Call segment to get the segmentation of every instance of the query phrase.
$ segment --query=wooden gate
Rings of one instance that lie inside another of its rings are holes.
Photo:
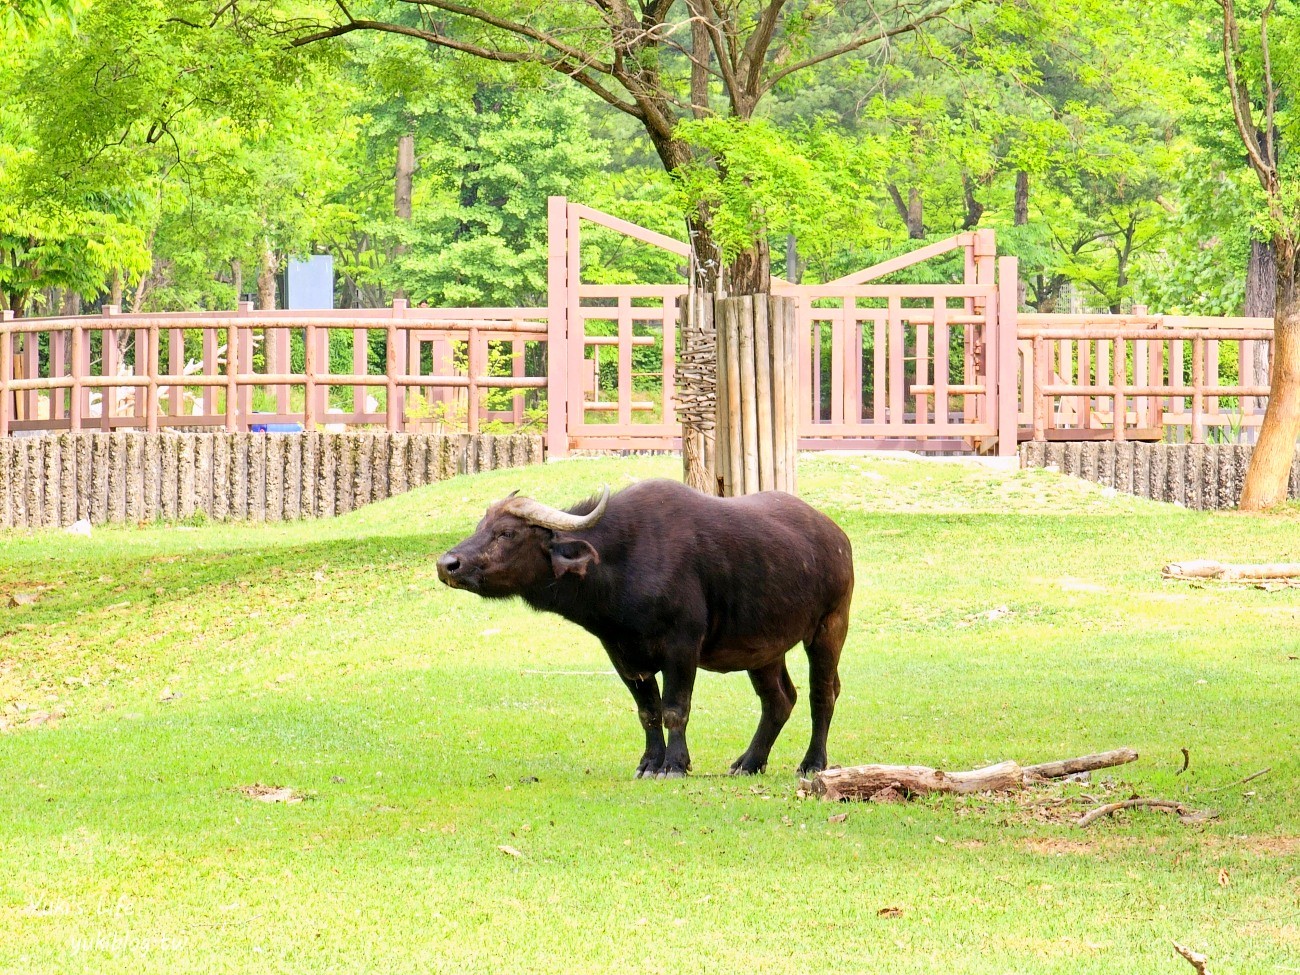
[[[774,292],[793,296],[798,304],[797,372],[801,449],[892,447],[1015,453],[1017,372],[1016,321],[1016,258],[996,258],[993,231],[967,232],[823,285],[801,286],[773,280]],[[672,285],[595,285],[582,281],[581,238],[583,222],[602,226],[674,254],[689,263],[688,245],[557,196],[550,200],[549,453],[556,457],[574,449],[679,449],[681,429],[674,415],[674,370],[678,333],[678,303],[688,290],[685,280]],[[871,283],[919,263],[959,250],[965,255],[962,284],[924,285]],[[640,374],[632,367],[635,348],[659,347],[652,375]]]

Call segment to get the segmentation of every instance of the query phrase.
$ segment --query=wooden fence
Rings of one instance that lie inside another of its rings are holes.
[[[481,430],[497,420],[515,426],[544,414],[547,451],[557,457],[576,449],[658,450],[679,448],[682,430],[676,418],[680,312],[687,284],[604,285],[582,279],[583,228],[594,225],[665,251],[688,266],[688,245],[556,196],[550,202],[548,301],[544,307],[434,309],[406,307],[348,311],[255,311],[243,304],[237,312],[94,316],[0,321],[0,436],[37,431],[206,429],[236,432],[296,425],[302,429]],[[1239,366],[1251,345],[1272,342],[1270,320],[1025,314],[1017,310],[1017,259],[997,256],[993,231],[966,232],[825,284],[805,286],[773,281],[774,292],[796,299],[795,371],[799,446],[805,450],[880,447],[1015,454],[1018,441],[1229,437],[1260,422],[1268,383]],[[919,262],[961,253],[961,282],[947,284],[880,284]],[[383,362],[371,362],[371,347],[383,347]]]
[[[1209,438],[1232,440],[1261,422],[1269,390],[1266,376],[1256,376],[1254,344],[1272,345],[1272,319],[1195,317],[1164,315],[1055,315],[1022,313],[1017,324],[1021,379],[1019,417],[1023,438],[1039,442],[1051,440],[1173,440],[1201,444]]]
[[[65,432],[0,440],[0,528],[59,528],[83,519],[93,524],[185,519],[276,521],[344,514],[359,507],[456,474],[541,463],[541,436],[458,435],[364,433],[252,434],[244,433],[176,434]]]

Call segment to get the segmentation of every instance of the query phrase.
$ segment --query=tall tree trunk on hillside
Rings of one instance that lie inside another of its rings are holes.
[[[1017,227],[1028,225],[1029,217],[1029,179],[1027,171],[1019,170],[1016,175],[1013,218],[1013,225]],[[1017,308],[1026,308],[1026,276],[1020,275],[1017,282]]]
[[[1245,317],[1272,317],[1275,311],[1277,274],[1275,257],[1271,241],[1252,238],[1246,278],[1244,313]],[[1261,341],[1247,343],[1243,353],[1243,383],[1265,385],[1269,383],[1269,343]],[[1245,406],[1257,413],[1266,409],[1267,399],[1263,397],[1247,397]],[[1248,427],[1248,433],[1252,439],[1258,434],[1256,429]]]
[[[278,269],[278,258],[268,239],[264,239],[259,262],[258,275],[258,310],[275,310],[276,306],[277,288],[276,277]]]
[[[1277,267],[1273,354],[1269,400],[1259,437],[1252,453],[1240,503],[1241,511],[1255,511],[1270,507],[1286,500],[1290,471],[1295,458],[1297,438],[1300,434],[1300,295],[1297,291],[1297,241],[1279,236],[1274,241],[1273,249]]]
[[[985,210],[984,206],[975,196],[974,182],[968,173],[963,172],[962,176],[963,192],[965,207],[965,216],[963,222],[962,229],[968,231],[976,228]]]
[[[910,187],[908,198],[905,203],[899,188],[895,184],[891,183],[887,185],[887,190],[900,216],[906,226],[909,239],[920,240],[925,238],[925,231],[923,215],[923,199],[917,187]]]
[[[414,134],[405,134],[399,138],[395,176],[395,214],[398,219],[409,224],[412,218],[413,179],[415,168]],[[394,259],[399,259],[407,253],[409,249],[405,243],[399,243],[395,250]],[[406,298],[406,293],[399,283],[395,285],[393,294],[395,298]]]
[[[236,305],[241,300],[243,292],[243,271],[241,259],[235,258],[231,262],[233,289],[234,287]]]

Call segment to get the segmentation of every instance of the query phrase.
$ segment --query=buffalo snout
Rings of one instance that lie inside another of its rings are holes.
[[[458,577],[464,570],[464,565],[459,555],[454,550],[445,553],[438,559],[437,566],[438,576],[441,582],[453,588],[461,588]]]

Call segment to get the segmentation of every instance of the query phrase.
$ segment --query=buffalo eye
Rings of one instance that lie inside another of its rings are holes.
[[[498,537],[502,539],[510,539],[515,537],[516,533],[514,529],[504,529],[499,533]]]

